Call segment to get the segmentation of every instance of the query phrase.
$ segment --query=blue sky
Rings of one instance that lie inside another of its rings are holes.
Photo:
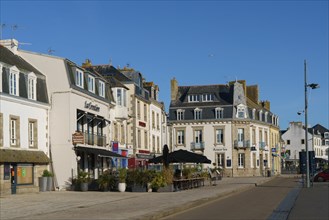
[[[309,91],[308,121],[310,125],[321,124],[329,129],[328,78],[329,55],[328,38],[328,1],[216,1],[61,1],[29,1],[1,0],[0,23],[5,25],[1,31],[2,39],[15,37],[19,42],[31,43],[31,45],[21,45],[21,49],[45,53],[51,48],[54,55],[67,58],[80,65],[87,57],[95,64],[107,64],[112,60],[112,65],[122,67],[128,64],[135,69],[141,71],[147,81],[153,81],[160,86],[160,99],[164,101],[167,109],[170,103],[170,79],[175,77],[180,85],[198,85],[221,84],[238,79],[245,79],[248,85],[259,84],[260,100],[269,100],[271,104],[271,111],[280,117],[280,129],[286,129],[290,121],[304,121],[303,115],[298,116],[297,112],[304,109],[304,60],[307,60],[308,83],[320,83],[320,89]],[[17,25],[16,29],[11,29],[12,25]]]

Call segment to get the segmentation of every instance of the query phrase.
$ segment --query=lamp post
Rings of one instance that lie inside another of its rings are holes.
[[[306,65],[306,60],[304,60],[304,78],[305,104],[304,112],[305,118],[305,141],[306,159],[306,187],[309,188],[310,188],[310,172],[309,159],[308,140],[308,119],[307,121],[308,113],[308,106],[307,91],[307,87],[309,87],[312,89],[320,88],[318,84],[311,83],[313,84],[307,84],[307,80]]]

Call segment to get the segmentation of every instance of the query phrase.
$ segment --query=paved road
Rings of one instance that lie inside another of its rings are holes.
[[[299,183],[299,179],[278,177],[268,182],[251,189],[247,191],[241,192],[227,198],[213,201],[201,206],[181,213],[170,216],[163,219],[256,219],[267,219],[286,197],[290,191],[298,187]]]

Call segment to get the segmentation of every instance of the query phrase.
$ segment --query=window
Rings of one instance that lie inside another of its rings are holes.
[[[105,83],[101,81],[99,81],[99,96],[103,97],[104,99],[105,97]]]
[[[201,143],[203,138],[202,135],[202,130],[195,130],[194,133],[194,137],[195,143]]]
[[[138,129],[138,133],[137,131],[138,135],[138,148],[141,148],[141,130]]]
[[[140,113],[140,101],[137,101],[137,118],[140,119],[141,118]]]
[[[218,153],[217,156],[216,160],[217,164],[217,168],[218,167],[224,168],[225,164],[225,153]]]
[[[305,144],[305,140],[303,139],[301,139],[301,144]]]
[[[155,113],[156,112],[152,111],[152,128],[155,129]]]
[[[11,116],[10,119],[10,145],[15,147],[19,146],[19,128],[20,130],[19,122],[19,118],[14,116]]]
[[[216,108],[215,111],[215,117],[216,119],[220,119],[223,118],[223,113],[224,109],[222,108]]]
[[[237,110],[237,118],[246,118],[245,110],[245,106],[243,105],[238,105]]]
[[[245,154],[243,153],[239,153],[238,156],[238,168],[244,168],[245,162]]]
[[[262,118],[262,110],[260,110],[259,113],[259,121],[260,121],[264,120]]]
[[[19,96],[19,70],[14,66],[10,68],[9,83],[9,93],[12,95]]]
[[[37,137],[37,121],[35,120],[29,120],[28,127],[28,137],[29,147],[32,148],[37,148],[37,142],[38,138]]]
[[[177,120],[184,120],[184,110],[179,110],[181,109],[177,110]]]
[[[147,106],[148,105],[144,104],[144,121],[147,121],[147,113],[148,115],[147,110]]]
[[[156,116],[157,130],[160,130],[160,124],[159,119],[159,115],[157,112]]]
[[[244,129],[242,128],[238,128],[238,142],[243,142],[244,140]]]
[[[213,101],[214,96],[212,95],[214,94],[203,94],[202,97],[202,101],[205,102]]]
[[[89,75],[88,76],[88,89],[89,91],[94,93],[95,91],[95,78]]]
[[[123,128],[125,128],[123,124],[121,124],[121,133],[120,131],[121,135],[121,143],[125,143],[125,129]]]
[[[76,85],[82,88],[83,88],[83,73],[82,71],[77,69],[75,75]]]
[[[123,89],[123,106],[126,107],[127,105],[126,95],[127,93],[126,89]]]
[[[195,120],[199,120],[202,119],[202,110],[198,108],[194,110],[194,118]]]
[[[185,143],[185,136],[184,135],[185,131],[183,130],[178,130],[177,133],[177,144],[180,145],[184,145]]]
[[[28,98],[34,100],[36,100],[36,85],[37,79],[34,73],[30,73],[29,75],[28,73]]]
[[[252,129],[252,145],[255,146],[256,144],[256,130],[254,129]]]
[[[224,140],[224,138],[223,129],[216,129],[216,144],[223,144]]]
[[[155,137],[156,136],[152,135],[152,147],[154,152],[156,152],[155,145]]]
[[[188,102],[199,102],[199,95],[193,94],[192,95],[188,95]]]
[[[145,148],[148,149],[148,138],[147,131],[145,131],[144,134],[144,136]]]
[[[266,123],[267,121],[268,123],[268,112],[265,112],[265,119],[264,117]]]
[[[122,92],[120,88],[118,88],[117,91],[117,104],[118,106],[122,106],[122,93],[120,92]]]
[[[158,136],[157,138],[157,145],[158,153],[160,153],[160,140]]]
[[[287,140],[287,145],[290,145],[290,140]]]

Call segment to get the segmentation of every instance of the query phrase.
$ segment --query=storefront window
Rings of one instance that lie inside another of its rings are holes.
[[[18,164],[17,167],[17,184],[33,184],[33,165],[31,164]]]

